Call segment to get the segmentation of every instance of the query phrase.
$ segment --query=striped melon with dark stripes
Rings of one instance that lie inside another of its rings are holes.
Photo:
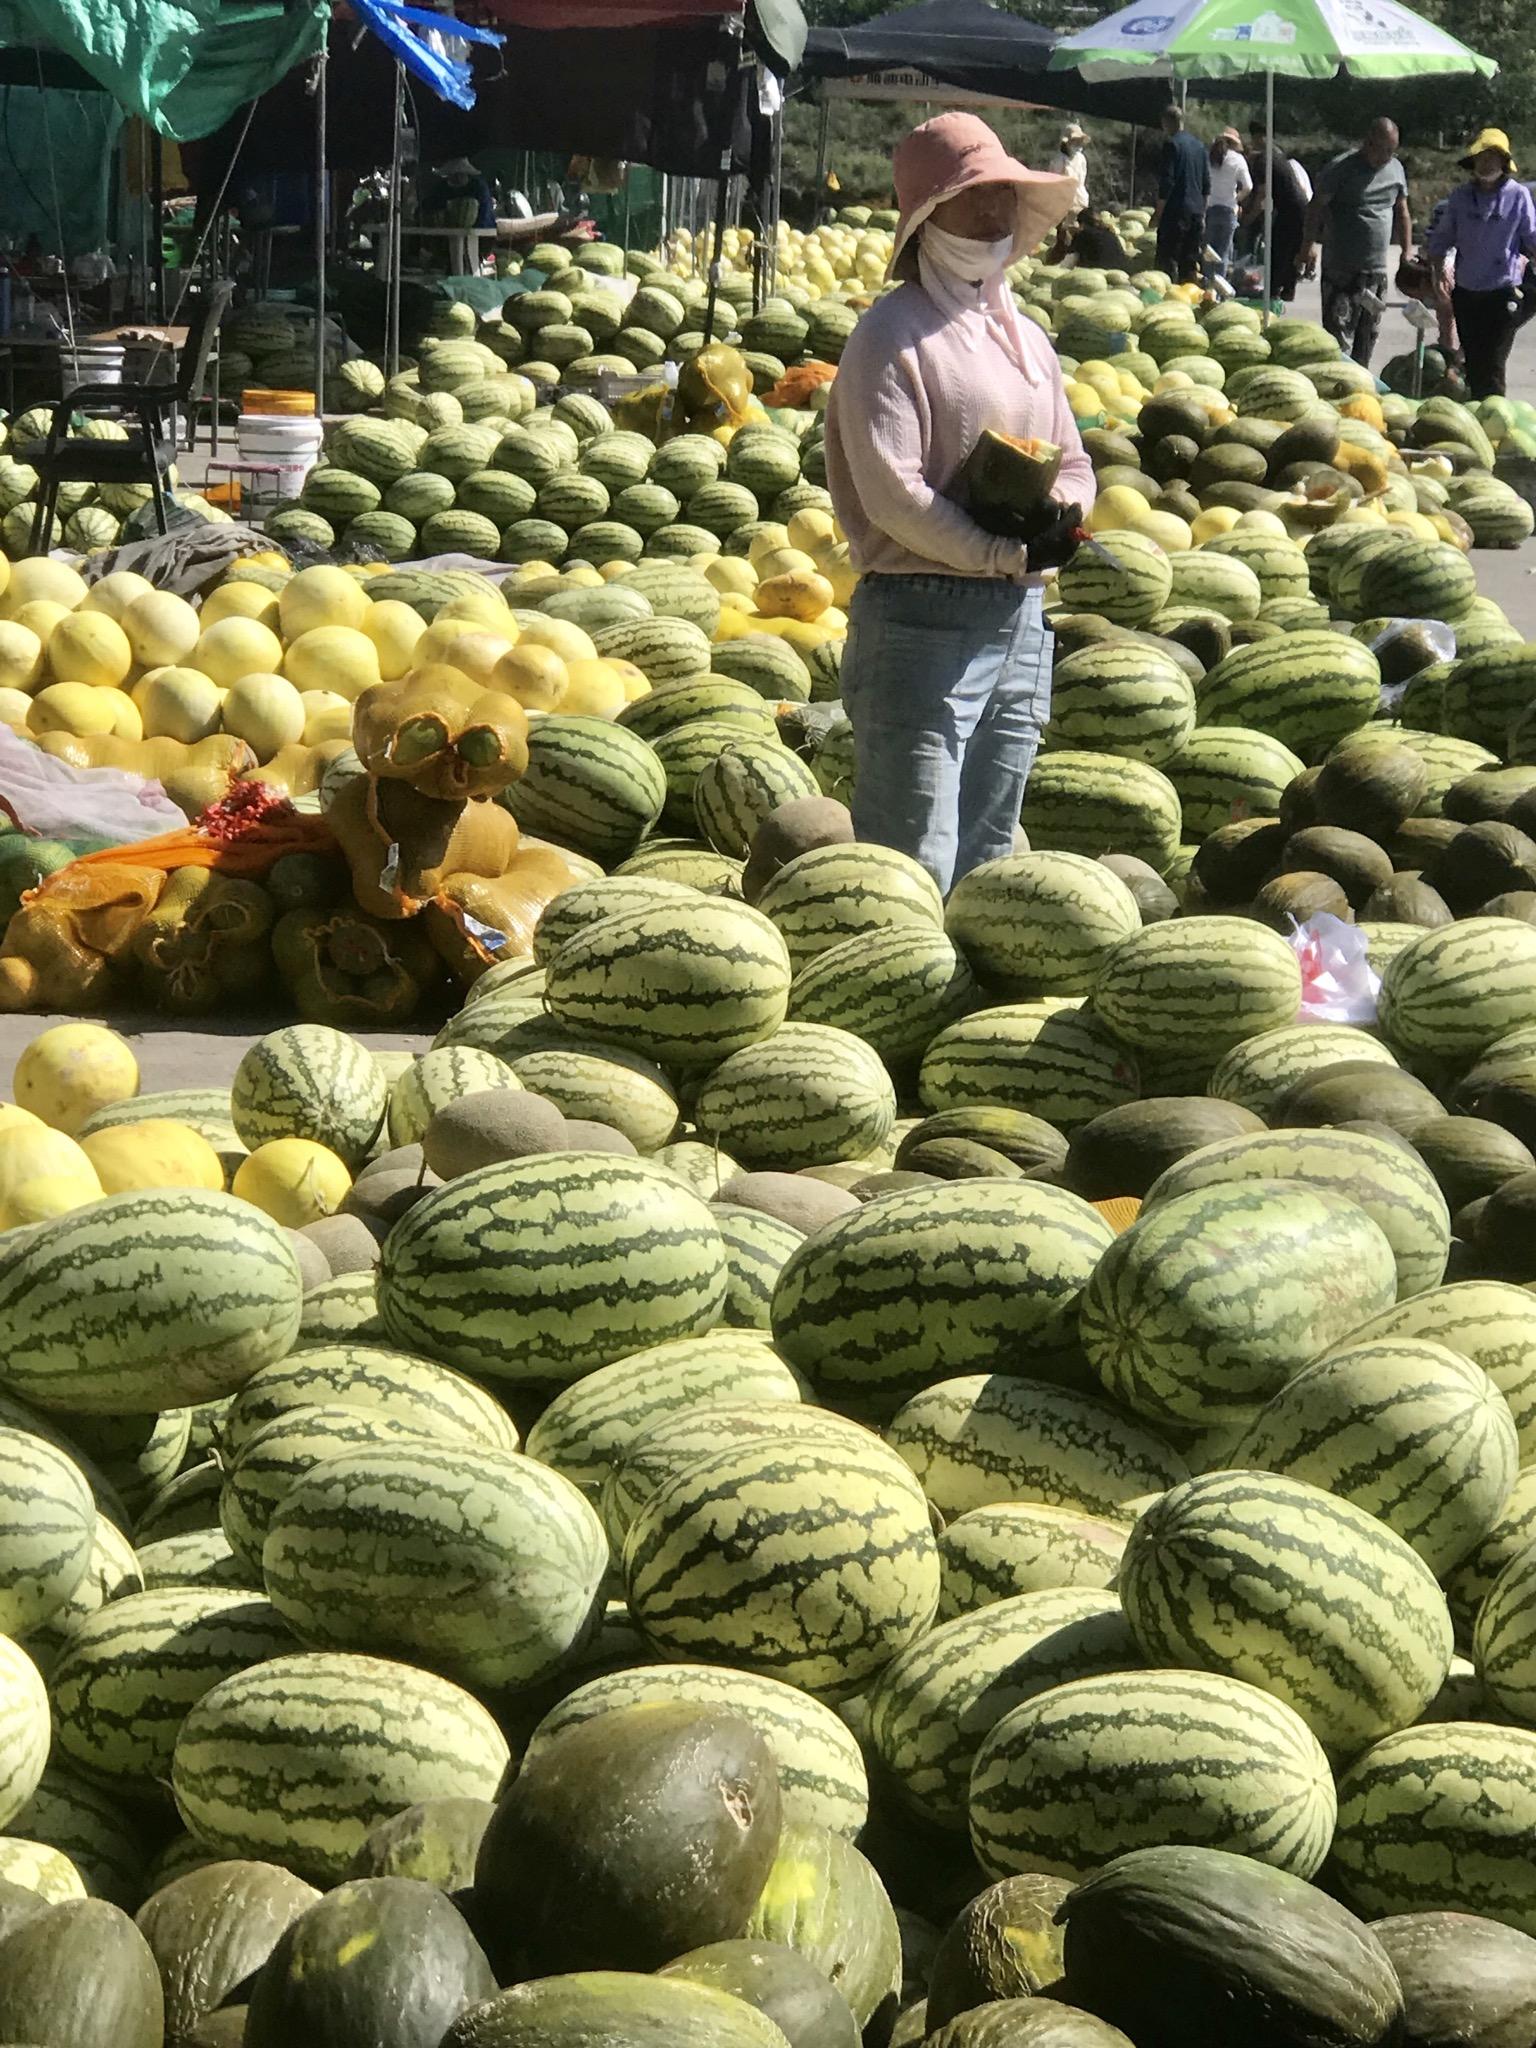
[[[773,737],[778,732],[772,707],[750,684],[712,672],[702,677],[683,679],[654,686],[648,694],[624,706],[616,721],[624,728],[651,742],[677,727],[700,720],[733,724],[754,735]]]
[[[1426,1290],[1385,1310],[1350,1333],[1345,1342],[1348,1347],[1377,1342],[1426,1341],[1444,1347],[1482,1367],[1507,1404],[1516,1428],[1521,1468],[1536,1464],[1536,1298],[1525,1288],[1494,1280],[1472,1280]]]
[[[1066,611],[1096,614],[1129,628],[1144,628],[1169,601],[1172,572],[1169,555],[1151,538],[1129,530],[1113,529],[1103,534],[1103,549],[1082,547],[1060,570],[1055,593]]]
[[[1048,750],[1076,749],[1106,752],[1160,766],[1176,753],[1196,726],[1195,690],[1176,662],[1140,644],[1109,641],[1089,645],[1056,664],[1052,679],[1049,719],[1040,742]]]
[[[917,1090],[923,1107],[931,1113],[988,1104],[1027,1112],[1067,1133],[1104,1111],[1138,1099],[1141,1087],[1135,1057],[1096,1015],[1075,998],[1054,997],[981,1009],[934,1037],[922,1061]]]
[[[23,1646],[0,1634],[0,1829],[6,1828],[32,1797],[47,1762],[51,1739],[49,1696],[40,1673]]]
[[[1305,768],[1299,756],[1274,735],[1245,726],[1210,724],[1199,725],[1177,754],[1164,763],[1164,771],[1180,799],[1184,837],[1200,841],[1225,824],[1237,819],[1277,816],[1283,792]]]
[[[650,1497],[630,1527],[623,1551],[624,1586],[631,1611],[653,1647],[667,1656],[731,1662],[835,1699],[857,1694],[890,1658],[929,1627],[938,1598],[939,1568],[926,1503],[889,1471],[884,1454],[742,1443],[726,1446],[691,1463]]]
[[[711,666],[711,642],[695,623],[678,618],[656,617],[623,622],[600,630],[592,637],[598,656],[631,662],[640,668],[652,685],[709,674]]]
[[[338,1404],[381,1412],[428,1435],[447,1435],[509,1451],[520,1448],[514,1421],[493,1394],[469,1378],[426,1356],[391,1348],[383,1342],[341,1340],[301,1348],[252,1377],[228,1410],[221,1429],[221,1454],[228,1461],[238,1460],[258,1430],[299,1408]]]
[[[1446,1911],[1485,1916],[1536,1937],[1536,1868],[1529,1851],[1536,1824],[1536,1731],[1459,1720],[1401,1730],[1388,1735],[1351,1762],[1338,1779],[1339,1812],[1329,1871],[1330,1886],[1355,1912],[1373,1919],[1396,1914]]]
[[[1134,855],[1161,871],[1172,861],[1182,837],[1182,817],[1177,788],[1158,767],[1116,753],[1065,749],[1040,755],[1028,780],[1020,819],[1033,849],[1075,853],[1094,860],[1111,851]]]
[[[1049,1356],[1070,1344],[1083,1291],[1114,1235],[1092,1207],[1067,1191],[1028,1181],[976,1179],[917,1187],[882,1196],[822,1227],[794,1251],[780,1276],[773,1303],[774,1341],[787,1360],[807,1374],[824,1400],[886,1415],[925,1385],[969,1370],[1013,1366],[1025,1371],[1032,1355]]]
[[[1069,852],[1009,855],[974,868],[956,883],[945,908],[945,927],[985,984],[1005,994],[1020,997],[1085,996],[1113,945],[1142,927],[1136,901],[1123,881],[1099,862]]]
[[[553,899],[542,912],[534,931],[533,958],[545,968],[562,944],[604,917],[641,909],[682,906],[696,902],[700,893],[684,884],[662,878],[641,876],[608,876],[578,884]]]
[[[54,1763],[46,1769],[32,1798],[10,1825],[13,1837],[31,1841],[65,1854],[80,1872],[88,1894],[132,1912],[145,1897],[147,1847],[134,1817],[113,1796]]]
[[[323,1024],[300,1024],[279,1028],[260,1039],[243,1054],[231,1085],[231,1119],[243,1143],[252,1148],[273,1140],[299,1136],[327,1146],[354,1169],[367,1155],[385,1122],[389,1085],[369,1052],[347,1033]]]
[[[1001,1502],[969,1510],[951,1521],[938,1537],[942,1583],[937,1620],[943,1622],[1022,1595],[1068,1587],[1093,1589],[1111,1584],[1123,1550],[1128,1526],[1073,1509],[1033,1502]]]
[[[20,1637],[50,1621],[64,1608],[86,1574],[91,1557],[97,1517],[90,1490],[78,1467],[61,1450],[22,1430],[0,1426],[0,1636]]]
[[[260,1574],[241,1562],[235,1555],[221,1528],[213,1528],[186,1531],[141,1545],[134,1557],[142,1574],[141,1590],[161,1590],[182,1585],[210,1588],[242,1587],[260,1592]]]
[[[1472,1657],[1484,1688],[1502,1710],[1521,1724],[1531,1725],[1536,1716],[1536,1547],[1526,1547],[1507,1564],[1494,1583],[1478,1613],[1472,1639]]]
[[[381,1658],[325,1653],[282,1655],[213,1685],[188,1714],[175,1748],[171,1778],[178,1809],[191,1833],[217,1857],[274,1860],[323,1887],[345,1878],[371,1827],[410,1806],[439,1796],[495,1800],[510,1759],[507,1744],[491,1717],[468,1692],[437,1675]]]
[[[383,1342],[383,1329],[377,1315],[373,1268],[339,1275],[312,1288],[304,1297],[299,1332],[294,1345],[294,1351],[345,1341],[376,1345]]]
[[[1247,918],[1201,917],[1151,925],[1127,937],[1110,951],[1091,989],[1093,1008],[1117,1035],[1140,1051],[1175,1052],[1196,1048],[1215,1057],[1251,1035],[1295,1022],[1303,986],[1296,953],[1282,936]]]
[[[928,1499],[947,1523],[973,1509],[1013,1501],[1036,1502],[1117,1520],[1131,1502],[1161,1492],[1189,1476],[1183,1455],[1142,1424],[1101,1399],[1001,1371],[944,1380],[913,1396],[889,1423],[885,1438],[911,1468]]]
[[[721,1322],[732,1327],[767,1333],[771,1327],[772,1296],[784,1264],[804,1235],[797,1227],[761,1211],[717,1201],[711,1206],[725,1247],[727,1270],[726,1295]]]
[[[759,892],[756,907],[774,922],[787,946],[797,974],[817,955],[861,933],[885,933],[896,927],[938,928],[945,918],[943,898],[928,872],[906,854],[871,843],[848,843],[811,848],[782,866]]]
[[[708,638],[712,638],[720,620],[720,598],[713,585],[696,569],[672,561],[647,561],[639,564],[622,580],[620,588],[643,596],[655,617],[687,620]]]
[[[693,794],[699,777],[722,753],[738,744],[743,736],[743,726],[733,718],[701,715],[657,733],[649,742],[666,784],[663,812],[664,822],[678,832],[693,834],[697,828]],[[773,733],[752,734],[759,745],[771,746],[776,743]]]
[[[611,1046],[588,1052],[578,1044],[521,1054],[512,1064],[512,1070],[523,1087],[552,1101],[567,1117],[604,1124],[625,1135],[640,1153],[653,1153],[673,1136],[680,1118],[677,1097],[660,1066]]]
[[[791,975],[787,949],[770,921],[744,904],[713,899],[703,904],[629,912],[606,918],[570,939],[548,963],[545,1001],[552,1017],[576,1033],[616,1040],[628,1050],[670,1066],[711,1067],[776,1031],[786,1014]]]
[[[1365,643],[1327,629],[1277,634],[1231,650],[1196,685],[1200,723],[1245,726],[1265,732],[1310,760],[1320,758],[1333,744],[1370,720],[1379,708],[1381,681],[1377,659]]]
[[[527,769],[501,799],[524,830],[602,861],[616,860],[633,850],[660,815],[666,793],[666,779],[656,755],[645,741],[604,718],[555,712],[534,720],[529,731]]]
[[[1518,1470],[1518,1441],[1508,1405],[1480,1366],[1437,1343],[1400,1339],[1348,1345],[1311,1364],[1263,1408],[1229,1454],[1231,1466],[1288,1474],[1356,1504],[1402,1536],[1441,1579],[1487,1534],[1508,1498]]]
[[[1398,1272],[1389,1241],[1362,1208],[1333,1189],[1261,1177],[1258,1165],[1249,1174],[1148,1204],[1101,1258],[1083,1292],[1078,1333],[1090,1366],[1109,1396],[1159,1427],[1198,1429],[1246,1419],[1253,1407],[1277,1395],[1318,1354],[1343,1339],[1361,1318],[1395,1299]]]
[[[1368,1132],[1322,1128],[1248,1135],[1214,1141],[1167,1168],[1146,1194],[1146,1210],[1196,1190],[1241,1185],[1257,1178],[1296,1182],[1341,1194],[1364,1211],[1387,1238],[1396,1260],[1398,1294],[1406,1298],[1438,1285],[1445,1269],[1450,1240],[1450,1219],[1444,1196],[1426,1166],[1406,1147]],[[1370,1306],[1363,1292],[1353,1307],[1357,1323],[1385,1308],[1385,1302]]]
[[[597,1677],[568,1694],[538,1723],[523,1752],[524,1768],[563,1730],[618,1708],[650,1702],[678,1702],[736,1712],[755,1726],[775,1754],[786,1821],[820,1826],[852,1838],[863,1828],[868,1808],[868,1778],[861,1748],[838,1715],[807,1692],[761,1674],[724,1665],[653,1663]]]
[[[522,1084],[507,1063],[496,1055],[471,1046],[433,1048],[414,1060],[393,1084],[389,1096],[388,1126],[391,1145],[399,1147],[419,1143],[437,1110],[464,1096],[499,1089],[518,1089]]]
[[[1517,920],[1498,916],[1469,918],[1425,932],[1393,956],[1382,973],[1377,1021],[1390,1046],[1409,1055],[1467,1063],[1536,1014],[1536,928]]]
[[[1240,1042],[1222,1057],[1212,1074],[1207,1093],[1235,1103],[1268,1120],[1282,1096],[1292,1085],[1330,1065],[1363,1060],[1393,1067],[1397,1062],[1390,1050],[1365,1031],[1349,1025],[1307,1022],[1284,1026],[1258,1033]]]
[[[613,870],[615,875],[655,877],[678,881],[708,896],[740,897],[744,862],[718,853],[701,841],[680,835],[650,836],[637,851]]]
[[[789,1014],[794,1020],[833,1026],[850,1032],[872,1047],[888,1065],[899,1066],[919,1058],[935,1035],[972,1009],[978,992],[966,959],[942,930],[910,926],[884,932],[859,933],[820,953],[797,974],[790,991]]]
[[[102,1514],[97,1514],[86,1568],[67,1601],[50,1615],[46,1623],[26,1633],[25,1646],[46,1677],[50,1677],[60,1655],[73,1639],[81,1624],[111,1601],[145,1589],[146,1584],[138,1556],[126,1535]]]
[[[869,1734],[875,1751],[906,1801],[918,1814],[944,1828],[965,1829],[972,1767],[986,1738],[1003,1718],[1035,1695],[1102,1673],[1141,1670],[1144,1659],[1113,1592],[1060,1589],[1017,1596],[937,1627],[896,1656],[881,1673],[868,1694]]]
[[[226,1588],[176,1587],[130,1595],[110,1603],[82,1625],[55,1668],[51,1685],[58,1754],[69,1766],[133,1799],[158,1798],[168,1776],[173,1747],[187,1711],[220,1679],[293,1650],[294,1638],[271,1604],[259,1595]]]
[[[1129,1850],[1175,1844],[1227,1850],[1308,1878],[1322,1866],[1333,1835],[1337,1804],[1328,1759],[1302,1717],[1258,1687],[1201,1670],[1086,1676],[1021,1704],[993,1729],[977,1758],[970,1800],[971,1839],[982,1868],[994,1880],[1029,1871],[1080,1879]]]
[[[230,1553],[251,1583],[261,1586],[263,1548],[273,1513],[294,1484],[318,1465],[349,1451],[378,1443],[429,1441],[440,1436],[467,1446],[475,1440],[460,1431],[431,1431],[418,1416],[396,1414],[387,1409],[332,1401],[285,1410],[249,1436],[229,1464],[218,1502],[220,1530]]]
[[[369,1445],[328,1459],[297,1480],[275,1506],[261,1557],[267,1596],[300,1641],[313,1648],[399,1653],[480,1690],[516,1689],[545,1681],[580,1646],[600,1618],[598,1597],[610,1557],[596,1512],[571,1482],[528,1457],[456,1444],[422,1442]]]
[[[896,1120],[896,1099],[891,1079],[877,1053],[860,1038],[837,1027],[796,1021],[721,1061],[699,1089],[692,1110],[698,1131],[750,1167],[785,1170],[862,1158],[887,1141]]]
[[[777,740],[758,740],[744,734],[735,744],[720,751],[699,773],[693,785],[694,814],[699,833],[718,851],[734,857],[745,856],[758,829],[771,812],[789,802],[818,795],[820,789],[810,768],[792,751]]]
[[[762,1333],[722,1329],[641,1350],[595,1371],[554,1397],[527,1435],[527,1455],[548,1465],[588,1493],[596,1495],[613,1465],[620,1461],[635,1438],[666,1416],[722,1405],[778,1401],[795,1404],[801,1401],[801,1382]]]
[[[1211,1670],[1256,1684],[1295,1709],[1328,1751],[1345,1757],[1416,1719],[1439,1689],[1449,1667],[1453,1636],[1445,1599],[1428,1566],[1402,1539],[1359,1507],[1296,1479],[1266,1473],[1217,1471],[1175,1486],[1146,1509],[1129,1536],[1117,1583],[1127,1616],[1149,1661],[1156,1665]]]
[[[1232,622],[1256,618],[1265,597],[1253,569],[1245,562],[1200,546],[1170,556],[1171,575],[1170,605],[1213,610]]]
[[[392,1229],[379,1266],[378,1299],[385,1326],[397,1343],[485,1377],[557,1387],[649,1344],[702,1333],[715,1323],[725,1294],[725,1251],[708,1207],[669,1175],[638,1160],[580,1152],[537,1156],[488,1166],[433,1191]]]
[[[300,1270],[285,1231],[252,1205],[222,1192],[180,1189],[117,1194],[32,1228],[0,1268],[0,1378],[11,1392],[42,1409],[105,1415],[144,1414],[232,1394],[261,1366],[286,1354],[298,1330],[301,1299]]]

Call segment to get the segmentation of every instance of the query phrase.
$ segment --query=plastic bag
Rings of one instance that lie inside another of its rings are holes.
[[[185,817],[157,782],[117,769],[77,769],[20,737],[7,726],[0,725],[0,790],[4,807],[23,830],[43,837],[96,846],[132,844],[185,825]]]
[[[1380,979],[1368,964],[1369,935],[1331,913],[1319,912],[1302,924],[1294,924],[1290,942],[1301,966],[1303,991],[1297,1020],[1370,1026],[1376,1021]]]

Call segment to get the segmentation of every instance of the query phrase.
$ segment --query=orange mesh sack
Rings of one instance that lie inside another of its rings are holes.
[[[119,986],[131,943],[165,887],[166,875],[159,868],[108,862],[96,856],[60,870],[27,896],[8,924],[0,954],[0,1011],[13,1012],[39,1008],[73,1010],[102,1005]]]
[[[467,873],[492,878],[505,873],[519,850],[519,827],[510,814],[488,798],[451,803],[425,796],[404,784],[354,776],[340,788],[326,813],[326,821],[349,866],[357,906],[378,918],[396,919],[414,916],[436,895],[448,875]]]
[[[446,664],[431,664],[397,680],[369,687],[358,696],[353,715],[353,745],[367,773],[404,782],[422,794],[447,801],[497,793],[522,776],[528,766],[527,717],[514,697],[485,688]]]

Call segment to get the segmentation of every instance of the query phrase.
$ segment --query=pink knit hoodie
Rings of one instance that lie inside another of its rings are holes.
[[[1021,544],[987,533],[944,494],[984,429],[1054,442],[1064,450],[1057,499],[1088,507],[1094,499],[1094,475],[1065,396],[1060,367],[1049,339],[1029,320],[1020,323],[1011,346],[993,322],[949,316],[914,278],[880,300],[861,320],[841,359],[826,417],[828,484],[857,567],[864,573],[951,575],[1022,579],[1025,565]],[[910,271],[913,239],[936,206],[973,183],[1012,182],[1021,188],[1016,256],[1028,253],[1071,204],[1071,180],[1028,171],[1009,156],[994,133],[974,115],[951,113],[924,124],[902,141],[894,161],[901,217],[891,269]]]

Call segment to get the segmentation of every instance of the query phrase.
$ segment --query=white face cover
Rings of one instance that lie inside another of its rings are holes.
[[[953,277],[973,285],[985,282],[1001,274],[1013,259],[1014,238],[1010,237],[997,241],[982,241],[961,237],[935,226],[930,220],[922,228],[922,251],[928,259]]]

